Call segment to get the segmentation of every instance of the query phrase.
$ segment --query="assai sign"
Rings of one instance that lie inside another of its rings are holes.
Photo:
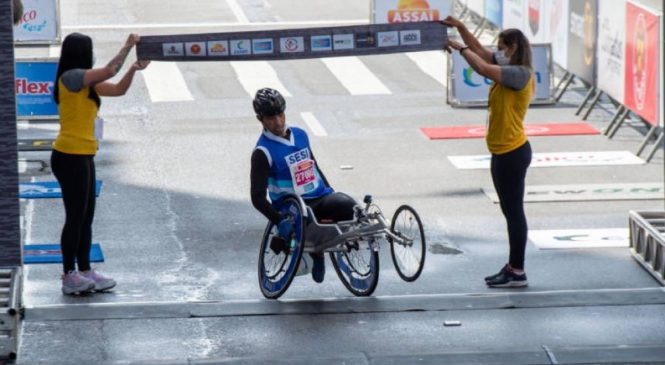
[[[58,0],[22,0],[24,9],[24,13],[19,23],[14,26],[14,40],[19,43],[49,44],[59,42],[60,38]]]
[[[443,20],[447,16],[452,14],[452,0],[373,0],[372,5],[373,23],[400,23]]]

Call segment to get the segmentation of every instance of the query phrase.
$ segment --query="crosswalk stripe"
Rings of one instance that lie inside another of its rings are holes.
[[[313,113],[309,112],[301,112],[301,117],[311,131],[315,136],[323,137],[327,136],[327,132],[320,123]]]
[[[248,94],[253,97],[257,90],[265,87],[269,87],[278,90],[284,97],[291,97],[292,95],[286,88],[279,79],[275,70],[267,61],[243,61],[239,62],[231,62],[231,65],[235,71],[239,81]]]
[[[367,67],[358,57],[337,57],[335,58],[323,58],[322,61],[349,92],[354,95],[392,94],[391,92]]]
[[[188,88],[181,72],[176,63],[172,62],[153,62],[145,70],[141,71],[152,102],[167,102],[190,101],[194,100]]]
[[[422,52],[411,52],[406,54],[422,71],[433,78],[444,86],[447,86],[446,67],[446,60],[443,51],[426,51]]]

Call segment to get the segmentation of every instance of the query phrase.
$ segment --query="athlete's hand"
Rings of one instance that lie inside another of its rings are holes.
[[[288,241],[289,241],[291,236],[293,232],[293,224],[290,218],[288,217],[284,217],[279,223],[277,229],[278,227],[278,233],[279,237],[280,237]]]
[[[464,27],[464,23],[463,23],[458,19],[452,16],[447,16],[442,22],[443,24],[449,26],[447,27],[452,27],[457,28]]]
[[[150,64],[150,60],[137,60],[132,66],[134,69],[138,71],[143,70]]]

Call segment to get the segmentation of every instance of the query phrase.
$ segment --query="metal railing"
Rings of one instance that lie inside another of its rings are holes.
[[[8,359],[12,360],[16,359],[18,350],[19,327],[19,323],[23,316],[23,309],[21,305],[21,296],[22,274],[21,266],[14,268],[0,268],[0,359]]]
[[[661,285],[665,286],[665,212],[643,212],[629,211],[630,246],[632,255]]]

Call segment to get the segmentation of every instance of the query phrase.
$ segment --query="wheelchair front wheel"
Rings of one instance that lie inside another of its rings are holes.
[[[280,239],[277,233],[277,227],[270,221],[264,232],[261,244],[258,267],[258,273],[259,284],[262,294],[269,299],[277,299],[287,290],[296,274],[303,253],[305,238],[305,220],[303,216],[304,210],[298,199],[292,196],[287,196],[283,201],[279,209],[280,213],[291,215],[294,227],[294,231],[289,241]]]
[[[411,282],[416,280],[423,270],[426,253],[426,244],[424,230],[420,218],[414,209],[407,205],[402,205],[396,211],[392,219],[390,230],[392,233],[404,239],[406,242],[400,242],[387,238],[391,245],[391,254],[393,262],[398,274],[404,281]]]
[[[338,276],[344,285],[350,292],[356,296],[370,296],[376,288],[379,276],[379,256],[372,246],[369,241],[362,240],[360,241],[348,242],[344,244],[344,250],[331,252],[329,254],[335,270]]]

